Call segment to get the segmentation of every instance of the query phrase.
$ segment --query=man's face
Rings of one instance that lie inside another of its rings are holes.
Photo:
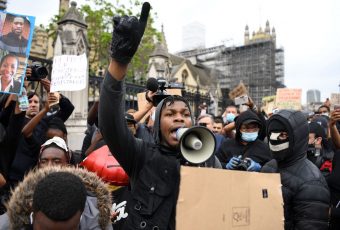
[[[65,143],[66,141],[66,134],[62,131],[58,129],[50,128],[49,128],[46,133],[46,137],[47,139],[51,139],[56,136],[61,138],[64,139]]]
[[[212,118],[208,117],[204,117],[202,118],[196,122],[200,125],[205,126],[210,130],[212,131],[214,130],[213,126],[214,124],[212,120]]]
[[[161,112],[160,122],[161,140],[161,144],[173,148],[178,148],[179,142],[176,137],[176,132],[178,128],[187,127],[191,127],[192,125],[191,115],[189,109],[185,103],[181,101],[175,101],[173,104],[167,103],[163,108]]]
[[[237,112],[237,108],[232,106],[226,108],[226,113],[231,113],[235,115],[235,117],[238,113]]]
[[[240,128],[240,132],[244,132],[249,133],[257,132],[259,131],[259,127],[257,123],[251,123],[247,124],[242,124]]]
[[[29,99],[29,106],[26,112],[26,115],[31,118],[33,118],[39,111],[39,104],[40,100],[38,96],[35,95],[33,96]]]
[[[33,218],[33,229],[36,230],[41,230],[45,229],[52,230],[57,230],[61,229],[66,230],[78,230],[79,228],[80,219],[81,215],[81,212],[79,211],[72,217],[68,220],[62,221],[56,221],[52,220],[46,216],[43,212],[38,211],[37,213],[34,213]]]
[[[17,60],[15,57],[8,56],[3,62],[1,65],[0,70],[1,80],[9,83],[11,81],[15,74],[17,70],[18,65]]]
[[[20,17],[16,17],[16,19],[15,17],[12,23],[12,32],[14,32],[17,36],[18,34],[18,36],[22,34],[23,29],[24,25],[24,19]]]
[[[219,133],[220,134],[221,133],[223,128],[223,124],[221,123],[214,123],[213,128],[213,132],[215,133]]]
[[[320,137],[316,137],[315,133],[309,133],[309,139],[308,144],[312,144],[317,148],[321,148],[321,146],[322,138]]]
[[[46,147],[41,154],[39,161],[39,168],[44,168],[50,166],[67,166],[68,164],[68,160],[66,156],[66,154],[62,149],[52,146],[50,147]]]

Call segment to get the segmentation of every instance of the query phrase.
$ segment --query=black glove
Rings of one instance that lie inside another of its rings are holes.
[[[119,17],[115,16],[113,19],[114,23],[114,29],[112,34],[111,49],[111,57],[116,61],[122,64],[128,64],[131,60],[136,52],[145,30],[150,9],[150,4],[147,2],[145,2],[142,7],[141,15],[139,20],[133,16],[127,16]]]

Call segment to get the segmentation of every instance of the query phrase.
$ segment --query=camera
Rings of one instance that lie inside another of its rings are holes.
[[[31,76],[27,76],[27,81],[39,81],[44,78],[48,75],[48,71],[46,67],[42,66],[42,65],[37,63],[33,63],[33,64],[29,66],[31,68],[32,72],[31,71]]]
[[[183,83],[173,82],[168,82],[166,79],[162,78],[158,78],[157,81],[158,86],[157,91],[157,92],[153,97],[153,102],[154,106],[157,106],[159,102],[170,95],[166,93],[166,89],[184,89]]]
[[[243,171],[247,171],[247,170],[251,164],[251,161],[248,159],[244,159],[240,154],[239,159],[240,157],[240,163],[237,165],[236,170]]]

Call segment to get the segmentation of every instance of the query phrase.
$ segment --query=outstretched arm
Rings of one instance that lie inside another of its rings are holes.
[[[145,28],[150,8],[149,3],[144,3],[140,19],[126,16],[114,18],[114,28],[111,45],[111,55],[112,59],[109,65],[107,73],[103,83],[103,87],[101,91],[99,107],[99,127],[104,139],[110,150],[129,176],[135,172],[134,168],[136,168],[139,163],[137,159],[141,152],[142,144],[141,140],[135,139],[127,127],[124,115],[125,111],[124,90],[125,86],[122,80],[123,80],[127,72],[128,64],[137,50],[139,44],[143,35]]]

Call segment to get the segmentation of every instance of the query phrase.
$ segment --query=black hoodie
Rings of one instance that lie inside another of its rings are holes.
[[[228,139],[222,143],[216,155],[220,161],[223,168],[226,168],[226,164],[229,162],[232,157],[237,157],[242,154],[243,158],[247,157],[250,158],[258,163],[262,166],[267,162],[272,159],[270,151],[268,147],[265,143],[258,139],[257,138],[254,142],[250,142],[246,145],[241,143],[241,134],[240,130],[242,123],[248,120],[253,120],[260,124],[260,128],[259,132],[260,134],[264,126],[259,118],[255,113],[250,110],[247,110],[239,115],[236,120],[235,123],[236,132],[235,139]]]
[[[308,140],[309,130],[308,123],[302,112],[289,110],[281,110],[270,118],[268,122],[267,137],[269,137],[271,128],[271,123],[276,120],[281,122],[286,128],[288,132],[289,144],[289,151],[285,151],[283,156],[275,157],[279,159],[278,162],[274,159],[266,164],[262,169],[262,172],[279,172],[281,176],[282,189],[284,202],[285,226],[286,230],[294,229],[305,230],[324,230],[328,229],[328,218],[330,198],[330,194],[326,182],[319,169],[310,161],[306,158],[306,154],[308,146]]]
[[[129,176],[130,180],[132,201],[128,207],[129,216],[125,222],[124,229],[138,229],[142,228],[149,229],[175,229],[175,210],[179,187],[179,173],[180,163],[178,157],[178,151],[173,150],[160,145],[160,113],[163,106],[163,102],[159,103],[156,109],[155,124],[154,123],[155,144],[145,142],[140,139],[134,138],[129,130],[128,130],[124,116],[125,112],[124,97],[124,82],[113,79],[108,72],[103,83],[103,87],[101,93],[99,109],[99,126],[102,134],[110,150]]]

